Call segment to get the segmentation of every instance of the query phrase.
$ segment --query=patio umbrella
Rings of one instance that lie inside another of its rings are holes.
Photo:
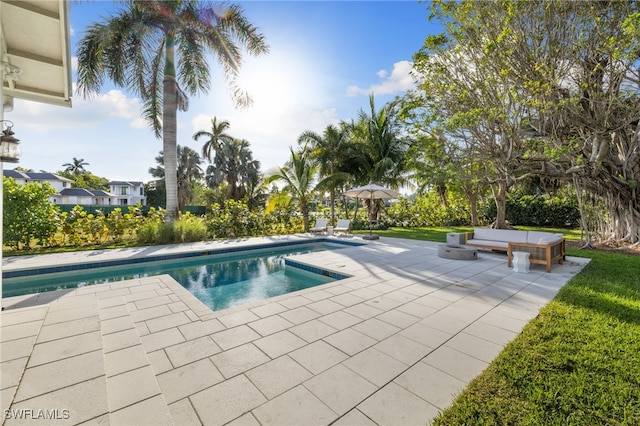
[[[369,184],[364,186],[351,189],[344,194],[350,197],[361,198],[368,198],[370,201],[370,209],[374,199],[395,198],[399,197],[399,193],[393,190],[374,184]],[[370,235],[362,238],[371,240],[380,238],[377,236],[372,236],[371,221],[369,219],[369,225]]]

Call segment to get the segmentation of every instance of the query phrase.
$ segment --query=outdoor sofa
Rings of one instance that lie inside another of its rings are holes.
[[[551,271],[551,264],[556,261],[562,265],[566,257],[565,240],[562,234],[546,232],[481,228],[475,228],[474,231],[465,234],[465,245],[473,246],[478,248],[490,250],[503,251],[507,253],[508,259],[508,266],[512,267],[513,252],[519,251],[530,253],[529,260],[532,263],[545,265],[547,273]]]

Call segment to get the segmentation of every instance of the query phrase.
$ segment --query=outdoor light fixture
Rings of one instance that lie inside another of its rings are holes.
[[[0,138],[0,161],[10,163],[16,163],[19,161],[21,154],[19,145],[20,143],[19,139],[15,138],[12,129],[14,123],[9,120],[0,120],[0,122],[6,122],[10,123],[5,130],[2,131],[2,135]]]

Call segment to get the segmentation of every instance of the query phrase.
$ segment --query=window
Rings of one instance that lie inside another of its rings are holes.
[[[126,199],[120,199],[122,200],[118,200],[120,201],[120,205],[128,205],[128,200]]]
[[[142,187],[140,187],[140,195],[143,196],[144,194],[144,188]]]
[[[121,186],[121,191],[120,195],[128,195],[128,187],[123,186],[122,188]]]

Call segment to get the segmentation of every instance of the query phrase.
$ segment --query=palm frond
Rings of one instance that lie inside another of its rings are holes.
[[[104,39],[108,30],[106,25],[100,23],[96,23],[88,27],[85,35],[81,40],[78,47],[78,78],[77,91],[85,98],[91,97],[93,94],[98,93],[104,82],[104,57],[103,53]]]

